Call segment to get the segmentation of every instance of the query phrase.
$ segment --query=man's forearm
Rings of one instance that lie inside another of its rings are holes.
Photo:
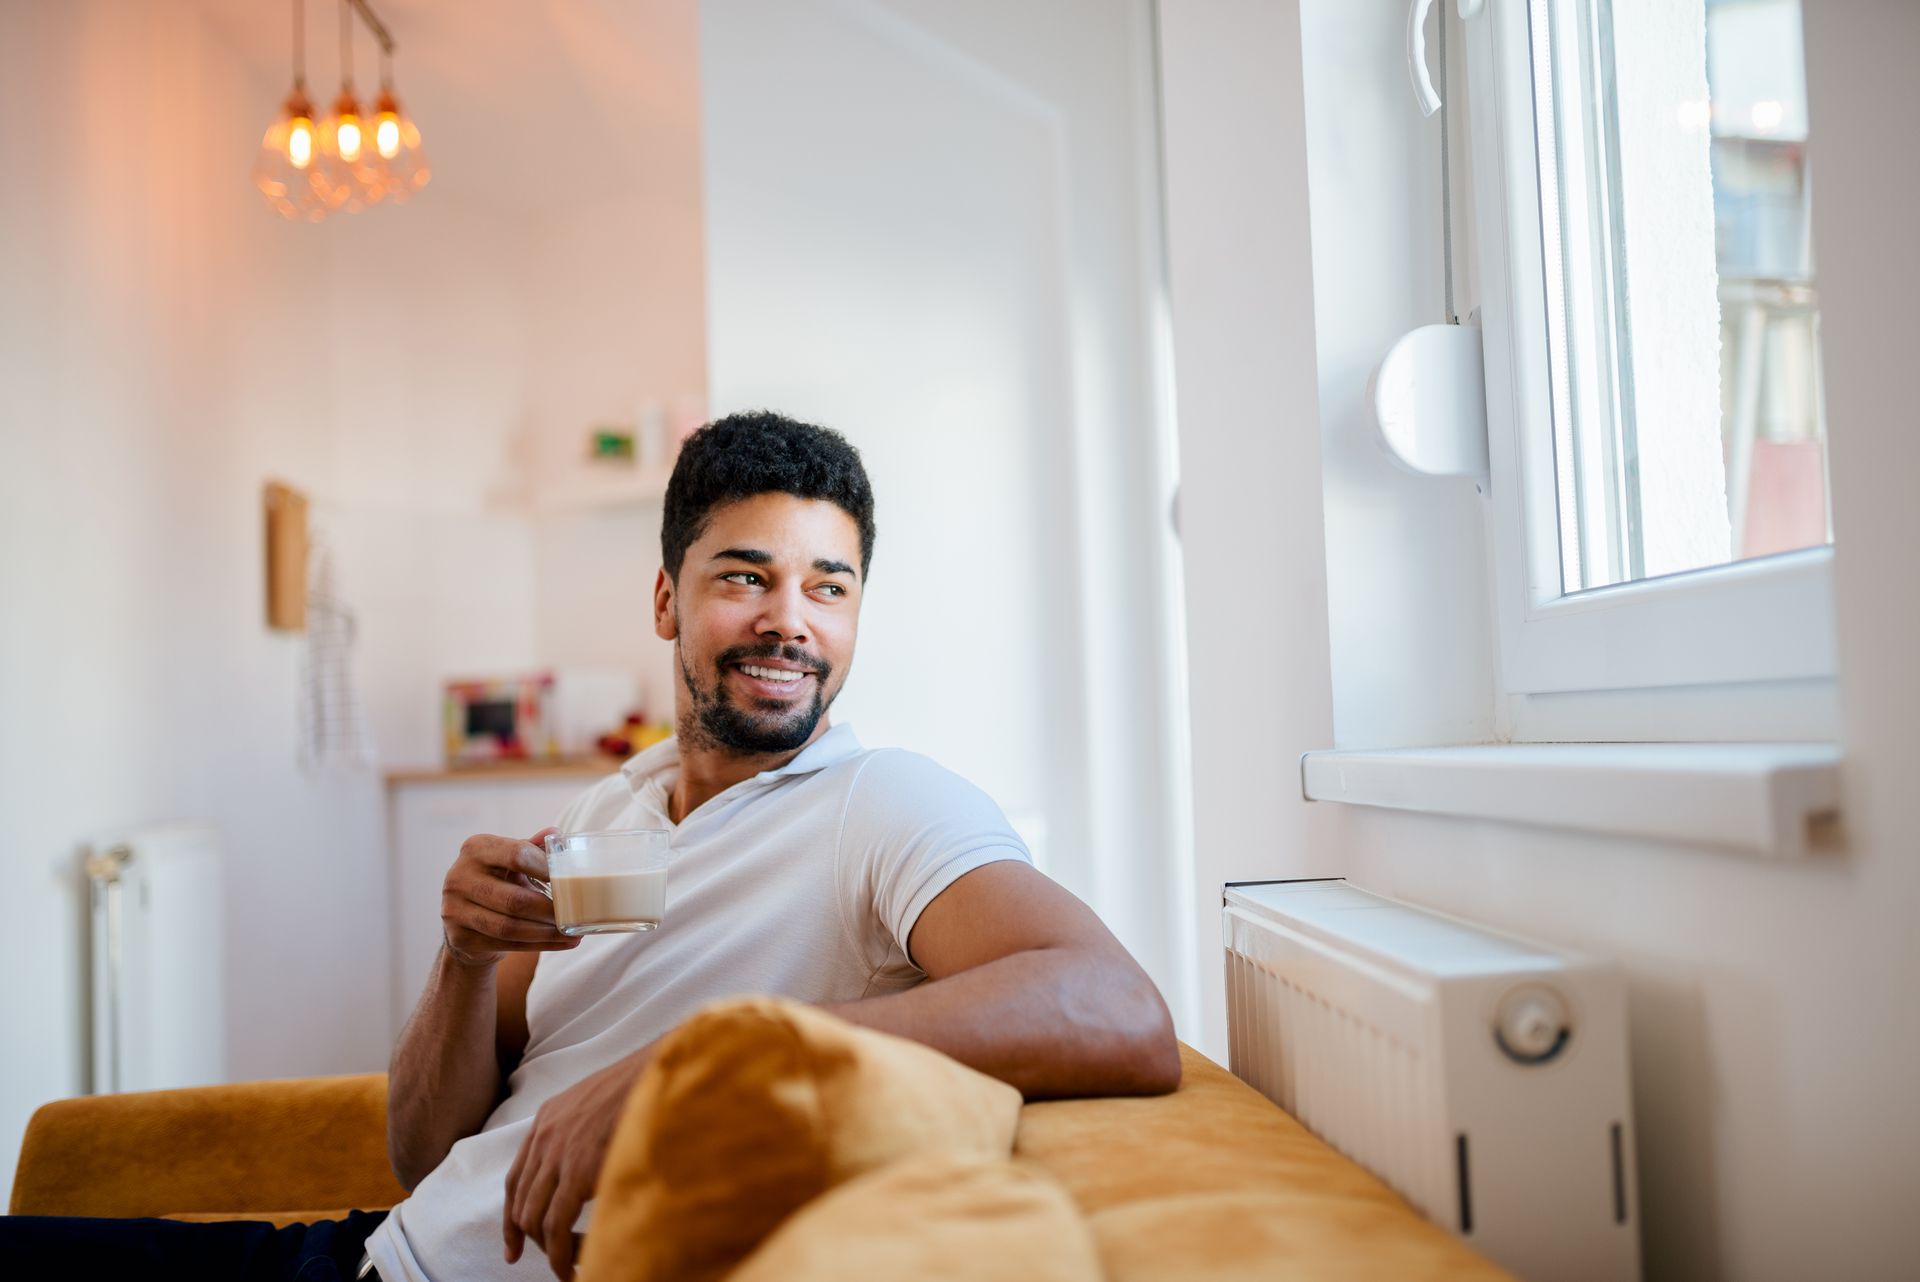
[[[1178,1046],[1163,1002],[1146,978],[1130,967],[1118,968],[1078,948],[1026,950],[902,992],[826,1007],[846,1020],[918,1041],[1019,1088],[1029,1098],[1083,1095],[1158,1093],[1174,1089],[1180,1077]]]
[[[454,961],[443,946],[437,956],[425,993],[399,1039],[390,1069],[388,1108],[389,1159],[401,1183],[410,1190],[444,1158],[455,1142],[476,1132],[497,1103],[502,1079],[495,1045],[496,981],[494,965],[466,966]]]

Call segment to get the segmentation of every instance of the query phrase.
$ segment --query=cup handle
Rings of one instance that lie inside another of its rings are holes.
[[[551,901],[554,898],[549,879],[536,878],[530,874],[522,874],[532,887]],[[541,846],[550,861],[554,853],[553,841],[555,837],[560,835],[557,830],[547,832]]]

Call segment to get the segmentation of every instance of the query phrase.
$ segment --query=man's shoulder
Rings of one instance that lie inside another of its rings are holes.
[[[847,786],[863,794],[880,790],[908,790],[931,793],[979,791],[970,781],[927,755],[904,748],[889,746],[863,749],[828,768]]]
[[[838,765],[846,792],[845,824],[848,830],[860,830],[872,834],[950,825],[1005,827],[1005,819],[999,807],[985,791],[964,776],[924,754],[897,747],[867,749]]]

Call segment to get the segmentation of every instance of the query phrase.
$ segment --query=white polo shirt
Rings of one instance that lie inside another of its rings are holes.
[[[528,996],[529,1043],[503,1100],[476,1134],[460,1141],[369,1239],[368,1252],[385,1282],[485,1282],[490,1279],[552,1279],[546,1260],[531,1245],[516,1266],[504,1264],[501,1228],[505,1176],[542,1102],[668,1032],[699,1007],[730,995],[776,994],[810,1003],[842,1002],[908,988],[925,976],[908,958],[906,943],[921,910],[956,879],[990,862],[1031,858],[996,804],[979,789],[923,756],[896,749],[864,750],[845,725],[833,727],[787,765],[735,784],[673,825],[667,802],[680,770],[677,740],[668,740],[640,754],[578,798],[557,821],[563,832],[656,827],[670,829],[673,855],[663,922],[654,933],[590,936],[576,949],[541,955]]]

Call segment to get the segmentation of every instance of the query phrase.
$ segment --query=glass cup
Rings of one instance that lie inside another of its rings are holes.
[[[549,867],[548,881],[529,880],[553,901],[556,922],[563,933],[570,936],[657,930],[664,913],[670,856],[669,831],[662,829],[630,830],[549,834],[545,840]]]

